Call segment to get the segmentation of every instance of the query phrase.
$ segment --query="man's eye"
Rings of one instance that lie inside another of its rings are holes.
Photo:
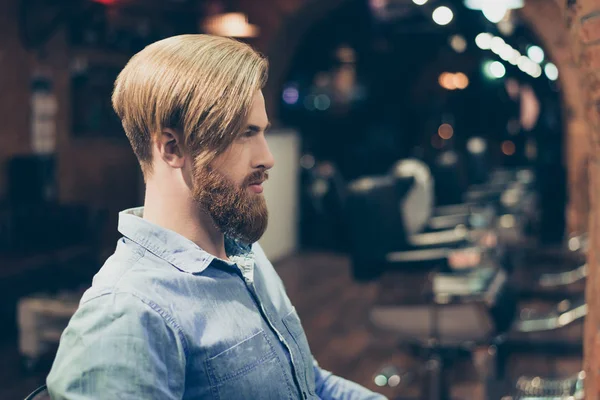
[[[249,131],[245,131],[242,136],[245,137],[251,137],[255,135],[255,132],[251,130],[247,130]]]

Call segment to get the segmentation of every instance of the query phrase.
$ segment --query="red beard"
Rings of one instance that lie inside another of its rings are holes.
[[[251,244],[259,240],[266,230],[268,222],[268,212],[264,196],[249,193],[248,188],[252,183],[260,182],[268,179],[267,171],[259,170],[249,175],[240,187],[236,187],[227,177],[213,169],[204,167],[194,172],[192,196],[198,202],[201,208],[211,216],[216,228],[226,236],[243,242],[247,244]]]

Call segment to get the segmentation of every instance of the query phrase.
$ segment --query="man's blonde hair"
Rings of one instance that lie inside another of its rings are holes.
[[[266,59],[247,44],[228,38],[200,34],[171,37],[151,44],[131,58],[116,80],[112,100],[113,108],[121,120],[123,127],[142,168],[145,176],[152,170],[152,138],[168,128],[174,129],[182,135],[183,144],[194,157],[201,156],[208,160],[225,150],[243,128],[255,93],[264,87],[267,77],[268,63]]]

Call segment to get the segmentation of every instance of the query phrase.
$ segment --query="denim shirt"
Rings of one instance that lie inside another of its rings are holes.
[[[384,397],[321,369],[313,358],[298,315],[286,294],[282,282],[258,244],[247,246],[232,240],[226,240],[226,251],[230,261],[219,260],[182,236],[142,219],[143,208],[137,208],[119,213],[119,230],[124,237],[118,242],[116,250],[96,275],[91,286],[82,297],[79,307],[62,335],[57,355],[47,381],[52,399],[232,399],[384,399]]]

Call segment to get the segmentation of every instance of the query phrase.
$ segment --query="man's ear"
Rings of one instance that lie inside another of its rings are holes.
[[[185,161],[185,156],[184,147],[182,141],[182,135],[174,129],[167,128],[162,131],[157,139],[156,145],[160,158],[166,163],[173,168],[183,168]]]

